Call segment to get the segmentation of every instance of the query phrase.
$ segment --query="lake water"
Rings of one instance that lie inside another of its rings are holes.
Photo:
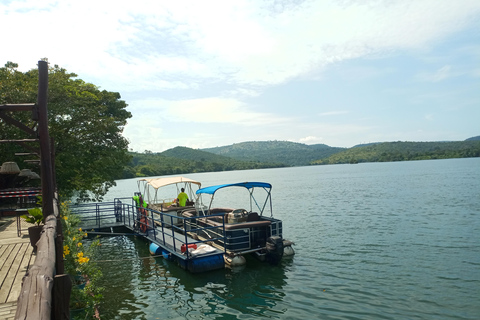
[[[237,273],[228,269],[200,274],[192,274],[161,258],[150,257],[147,243],[137,238],[115,237],[102,239],[102,267],[106,289],[102,312],[104,319],[247,319],[260,318],[283,319],[480,319],[480,158],[319,166],[194,174],[184,176],[201,181],[203,186],[242,181],[263,181],[272,183],[274,217],[284,220],[284,237],[295,242],[296,256],[275,267],[249,259],[246,268]],[[105,200],[132,195],[137,188],[136,179],[118,181],[118,186],[111,190]]]

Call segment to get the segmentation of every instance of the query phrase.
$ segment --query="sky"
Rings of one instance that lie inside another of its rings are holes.
[[[249,141],[289,141],[310,144],[322,143],[334,147],[351,147],[361,143],[395,141],[461,141],[480,134],[480,1],[476,0],[270,0],[205,1],[111,0],[3,0],[0,4],[0,28],[2,35],[0,58],[2,66],[8,61],[18,63],[21,72],[36,68],[38,60],[46,57],[51,65],[57,65],[104,90],[119,92],[133,116],[125,127],[123,135],[130,141],[129,150],[160,152],[174,147],[207,148]]]

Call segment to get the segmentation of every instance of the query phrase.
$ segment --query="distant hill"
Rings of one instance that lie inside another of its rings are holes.
[[[200,150],[186,147],[174,147],[176,148],[169,149],[163,152],[159,153],[161,155],[167,157],[175,158],[194,161],[202,161],[221,162],[225,162],[232,161],[232,159],[227,157]]]
[[[414,160],[442,159],[453,158],[480,157],[480,141],[458,141],[456,142],[387,142],[351,148],[326,158],[313,161],[312,164],[337,164],[350,163],[373,162],[405,161]]]
[[[352,148],[361,147],[369,146],[377,144],[379,144],[382,142],[375,142],[373,143],[359,144],[352,147]]]
[[[336,153],[346,150],[346,148],[331,147],[324,144],[309,145],[286,141],[249,141],[226,146],[202,149],[201,150],[220,155],[225,156],[239,160],[247,161],[270,162],[279,163],[290,166],[296,166],[309,165],[312,161],[328,157]]]
[[[121,178],[127,178],[149,176],[157,176],[201,172],[210,172],[236,170],[254,169],[280,167],[284,165],[269,162],[264,163],[253,161],[243,161],[203,151],[185,147],[176,147],[160,153],[154,153],[150,152],[144,153],[131,153],[132,159],[130,165],[125,168]]]
[[[373,143],[358,145],[348,149],[332,147],[323,144],[309,145],[285,141],[255,141],[239,143],[227,146],[203,149],[194,149],[186,147],[176,147],[160,153],[131,153],[132,161],[118,178],[128,178],[146,176],[155,176],[190,173],[269,168],[287,166],[300,166],[314,164],[333,164],[419,160],[476,157],[480,157],[480,136],[470,138],[465,141],[425,142],[393,142]]]
[[[480,140],[480,136],[474,136],[476,137],[472,137],[465,140],[466,141],[476,141]]]

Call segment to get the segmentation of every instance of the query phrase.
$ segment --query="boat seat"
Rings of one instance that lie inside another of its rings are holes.
[[[259,221],[260,219],[260,218],[257,212],[250,212],[247,217],[247,222],[255,221]]]
[[[255,221],[245,222],[233,224],[225,224],[225,229],[228,230],[240,229],[256,227],[270,226],[272,222],[268,221],[264,220],[265,221]],[[223,222],[218,222],[211,219],[207,219],[207,223],[211,226],[217,227],[221,227],[223,226]]]
[[[182,211],[182,216],[184,217],[188,217],[188,218],[196,216],[196,211],[195,209],[191,210],[193,209],[187,209],[189,210]]]

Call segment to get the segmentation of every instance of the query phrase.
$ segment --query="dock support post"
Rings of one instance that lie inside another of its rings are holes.
[[[54,276],[53,297],[53,309],[52,320],[66,320],[70,319],[70,312],[69,307],[72,285],[70,277],[68,274],[62,274]]]
[[[48,89],[48,62],[44,61],[38,61],[39,80],[37,101],[38,105],[38,137],[40,141],[40,151],[42,191],[42,207],[44,215],[44,224],[48,215],[53,214],[54,210],[53,200],[54,198],[54,184],[51,140],[49,136],[48,123],[47,97]]]

